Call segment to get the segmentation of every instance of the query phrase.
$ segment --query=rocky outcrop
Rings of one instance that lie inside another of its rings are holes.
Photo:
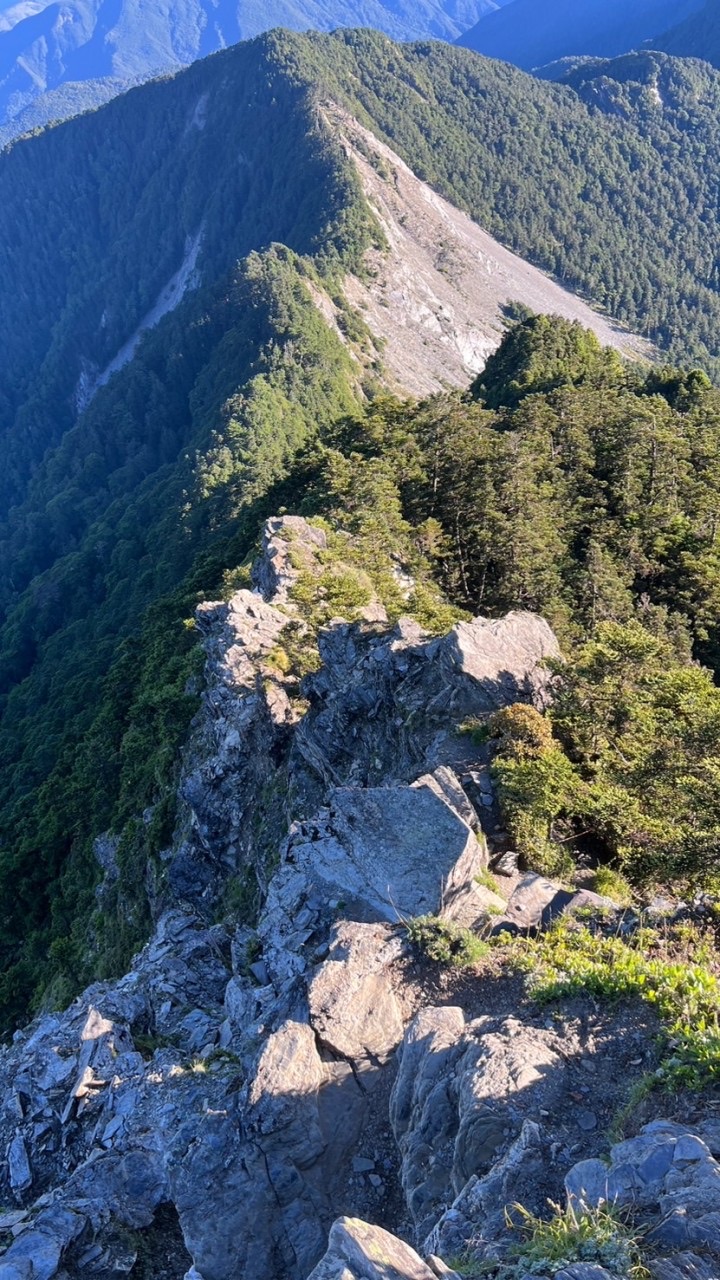
[[[501,620],[478,619],[458,625],[446,636],[430,640],[413,621],[402,619],[390,633],[364,624],[338,624],[320,633],[319,646],[324,665],[305,685],[311,706],[293,736],[292,767],[298,788],[305,798],[307,817],[320,806],[329,786],[371,787],[391,783],[410,784],[423,774],[446,768],[453,770],[476,809],[483,810],[482,794],[491,795],[478,772],[484,758],[469,738],[458,735],[457,727],[468,719],[484,718],[509,702],[526,700],[543,706],[551,691],[551,678],[544,661],[559,654],[558,644],[546,621],[534,614],[514,613]]]
[[[263,685],[264,666],[289,619],[252,591],[241,590],[227,602],[202,604],[197,611],[197,623],[205,637],[208,680],[199,721],[179,791],[185,825],[174,849],[169,868],[169,884],[172,898],[202,908],[215,904],[229,878],[249,863],[258,868],[253,822],[255,812],[269,806],[261,804],[264,791],[276,771],[276,760],[282,753],[295,716],[281,684]],[[281,813],[275,825],[267,814],[271,830],[279,839],[284,828]]]
[[[487,875],[489,857],[503,850],[486,749],[456,727],[520,697],[542,706],[552,691],[544,659],[558,650],[544,620],[526,614],[464,623],[434,640],[408,619],[389,629],[377,601],[356,622],[335,621],[319,637],[321,667],[301,685],[281,658],[288,626],[295,637],[309,627],[295,603],[294,585],[322,562],[326,536],[297,518],[270,521],[251,589],[198,610],[207,655],[206,688],[182,772],[180,827],[155,890],[158,913],[153,937],[120,981],[94,985],[64,1013],[42,1016],[0,1053],[0,1192],[9,1208],[0,1214],[0,1280],[103,1280],[132,1271],[158,1223],[174,1223],[175,1254],[157,1265],[157,1280],[421,1280],[457,1278],[447,1260],[464,1255],[486,1268],[504,1261],[512,1240],[504,1210],[517,1201],[537,1214],[566,1182],[571,1203],[615,1198],[643,1214],[658,1252],[651,1265],[654,1280],[711,1280],[717,1248],[719,1127],[648,1126],[640,1137],[613,1149],[609,1165],[599,1159],[621,1075],[653,1066],[647,1033],[618,1011],[605,1027],[592,1008],[558,1023],[507,999],[489,971],[444,988],[440,971],[408,946],[405,921],[432,914],[484,931],[536,932],[565,910],[608,908],[606,901],[518,871],[510,854],[496,883]],[[249,876],[260,910],[239,920],[222,903]],[[617,1280],[602,1268],[585,1261],[557,1271],[564,1280]],[[110,884],[119,868],[110,838],[96,850]]]
[[[325,533],[295,516],[269,520],[263,536],[263,551],[252,572],[259,591],[238,590],[227,602],[206,603],[196,611],[207,654],[207,686],[180,788],[183,824],[169,858],[168,875],[171,899],[205,912],[215,909],[229,880],[250,874],[266,894],[278,849],[294,820],[327,827],[329,840],[336,839],[336,822],[346,829],[341,788],[361,789],[413,784],[423,773],[439,778],[438,769],[454,771],[456,796],[464,796],[462,820],[476,826],[475,810],[468,797],[477,792],[478,751],[468,739],[457,736],[457,726],[468,718],[486,715],[511,700],[526,699],[541,704],[548,698],[550,679],[543,660],[560,652],[550,627],[538,616],[519,612],[496,622],[481,618],[456,626],[446,637],[431,639],[412,621],[403,619],[393,630],[383,626],[384,610],[375,603],[367,607],[364,620],[330,625],[319,634],[321,670],[305,680],[300,701],[296,678],[279,670],[275,656],[288,625],[307,630],[291,596],[300,574],[318,572],[317,557],[326,544]],[[428,803],[396,796],[398,832],[402,805],[413,806],[417,821]]]
[[[290,622],[296,635],[306,626],[292,595],[300,572],[314,572],[326,535],[301,520],[285,516],[268,523],[252,589],[197,610],[207,656],[205,693],[184,762],[178,835],[167,855],[154,935],[122,980],[93,986],[64,1013],[42,1016],[0,1055],[0,1142],[6,1153],[0,1189],[10,1207],[0,1280],[102,1277],[132,1270],[142,1234],[167,1211],[174,1215],[190,1280],[305,1280],[309,1276],[424,1280],[435,1272],[404,1242],[356,1218],[332,1222],[349,1211],[379,1218],[408,1201],[419,1244],[473,1179],[477,1185],[554,1095],[558,1052],[553,1034],[503,1018],[476,1019],[453,1007],[421,1010],[403,923],[410,916],[439,914],[476,924],[505,901],[482,883],[493,800],[480,750],[457,725],[521,697],[543,704],[550,689],[543,659],[558,652],[546,622],[529,614],[464,623],[435,640],[408,619],[389,629],[376,602],[358,622],[333,622],[320,635],[321,668],[301,686],[277,656]],[[229,887],[248,876],[262,904],[256,921],[216,923]],[[97,848],[108,876],[116,875],[115,850]]]
[[[479,1174],[489,1169],[531,1116],[538,1117],[554,1103],[563,1087],[558,1037],[554,1033],[523,1025],[515,1019],[467,1021],[460,1008],[428,1008],[419,1013],[405,1034],[390,1109],[391,1120],[402,1158],[402,1181],[408,1206],[415,1221],[418,1241],[426,1239],[446,1207]]]
[[[605,1203],[642,1211],[647,1225],[647,1241],[657,1250],[669,1249],[682,1255],[695,1250],[709,1254],[720,1264],[720,1166],[701,1137],[684,1126],[666,1121],[657,1121],[646,1126],[638,1136],[612,1147],[609,1165],[599,1160],[588,1160],[575,1165],[566,1178],[566,1190],[569,1202],[593,1207]]]
[[[338,912],[358,922],[397,922],[422,914],[438,914],[464,892],[486,863],[486,850],[463,820],[428,787],[338,788],[330,791],[328,806],[309,822],[297,823],[282,852],[280,866],[272,881],[258,930],[270,974],[280,983],[307,968],[306,945],[325,931]]]

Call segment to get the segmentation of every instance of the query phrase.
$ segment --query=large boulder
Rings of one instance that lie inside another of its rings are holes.
[[[566,889],[538,874],[529,872],[518,881],[504,909],[504,913],[494,922],[494,933],[531,933],[548,927],[561,915],[581,910],[602,912],[616,910],[613,900],[584,889]]]
[[[405,1032],[402,1011],[389,971],[392,965],[403,953],[403,943],[396,930],[384,924],[364,924],[345,921],[335,926],[328,958],[318,969],[310,981],[307,994],[311,1023],[320,1041],[336,1054],[352,1062],[357,1071],[383,1063],[398,1046]]]
[[[388,1232],[357,1219],[341,1218],[334,1224],[330,1233],[327,1253],[310,1275],[309,1280],[436,1280],[435,1274],[409,1246]]]
[[[307,968],[301,949],[316,933],[324,912],[327,925],[333,912],[360,923],[386,922],[395,923],[418,915],[442,913],[486,865],[487,851],[464,820],[429,787],[339,788],[330,791],[328,807],[310,821],[297,824],[283,851],[281,866],[272,881],[259,929],[270,974],[278,984]],[[308,921],[298,929],[298,920]]]

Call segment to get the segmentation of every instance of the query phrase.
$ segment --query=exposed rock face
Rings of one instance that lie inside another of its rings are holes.
[[[391,1120],[402,1158],[402,1180],[407,1202],[417,1226],[417,1239],[422,1241],[438,1221],[444,1207],[464,1190],[469,1181],[490,1167],[511,1138],[518,1134],[527,1115],[537,1115],[551,1105],[562,1087],[557,1035],[510,1020],[481,1019],[467,1024],[461,1008],[427,1008],[410,1025],[401,1049],[400,1065],[391,1103]]]
[[[16,1236],[0,1260],[0,1280],[105,1277],[132,1269],[137,1251],[127,1233],[145,1231],[165,1205],[174,1207],[194,1280],[305,1280],[309,1276],[426,1280],[433,1272],[406,1243],[362,1222],[337,1216],[381,1205],[404,1188],[420,1237],[432,1229],[450,1202],[518,1136],[529,1107],[550,1096],[556,1063],[552,1034],[511,1025],[509,1019],[467,1020],[459,1008],[425,1010],[415,1021],[402,968],[410,962],[401,919],[429,912],[480,920],[485,899],[474,878],[487,866],[487,789],[473,742],[455,732],[458,722],[523,697],[542,703],[549,691],[543,659],[558,652],[544,620],[528,614],[462,624],[444,638],[431,639],[409,620],[389,630],[375,604],[368,611],[376,621],[331,624],[321,636],[322,667],[306,684],[304,702],[272,658],[290,621],[300,625],[292,595],[299,564],[312,564],[325,536],[299,519],[269,521],[255,580],[262,592],[245,590],[197,610],[207,654],[207,685],[181,782],[181,829],[168,858],[154,936],[121,981],[94,985],[64,1013],[42,1017],[0,1054],[0,1143],[7,1157],[0,1181]],[[252,871],[265,897],[256,927],[212,923],[229,881]],[[400,1151],[390,1158],[388,1104],[397,1047],[405,1038],[391,1111]],[[115,874],[115,849],[102,847],[107,873]]]
[[[326,534],[321,530],[313,527],[300,517],[285,516],[272,518],[267,521],[262,536],[262,554],[253,566],[253,581],[265,599],[272,599],[276,606],[287,605],[290,590],[297,580],[298,572],[292,561],[292,544],[296,541],[309,549],[324,549],[327,544]]]
[[[457,735],[456,727],[469,718],[486,716],[508,703],[526,700],[542,706],[549,696],[551,682],[544,659],[559,656],[557,641],[547,623],[535,614],[515,613],[495,622],[480,618],[458,625],[445,637],[430,640],[413,621],[402,620],[390,634],[357,624],[333,626],[320,635],[322,669],[307,683],[311,706],[294,735],[293,767],[299,783],[318,808],[330,785],[365,787],[393,782],[410,784],[421,775],[447,766],[456,772],[468,792],[467,776],[477,764],[477,750]]]
[[[384,924],[365,924],[346,921],[338,924],[333,932],[328,959],[316,971],[309,983],[307,992],[310,1022],[320,1042],[334,1053],[347,1060],[358,1070],[384,1062],[403,1039],[404,1025],[401,1006],[387,972],[391,964],[400,958],[404,950],[402,941],[396,932]]]
[[[190,764],[182,780],[181,795],[187,817],[185,835],[174,852],[169,873],[173,898],[198,906],[215,901],[225,882],[252,854],[252,815],[265,786],[275,771],[274,756],[281,750],[294,717],[288,701],[278,686],[270,698],[262,683],[263,661],[272,650],[289,618],[250,590],[237,591],[228,603],[203,604],[197,611],[197,622],[206,637],[209,680]]]
[[[485,848],[457,814],[429,788],[389,787],[366,789],[332,789],[328,807],[309,822],[297,824],[284,849],[279,869],[272,882],[258,930],[271,974],[279,981],[306,968],[301,948],[319,931],[323,917],[338,910],[359,922],[393,922],[423,914],[435,914],[466,889],[487,861]]]
[[[484,1002],[481,1017],[460,1003],[427,998],[401,919],[426,912],[491,928],[495,917],[520,931],[541,928],[560,911],[604,901],[563,891],[539,877],[514,878],[501,897],[483,877],[494,801],[481,751],[454,726],[522,696],[542,704],[550,689],[542,660],[558,650],[547,624],[527,613],[463,624],[436,641],[406,620],[390,631],[380,623],[333,624],[321,636],[323,666],[307,683],[308,707],[271,658],[295,612],[292,583],[322,546],[322,536],[301,520],[271,521],[255,579],[269,596],[245,590],[198,611],[208,656],[208,684],[182,782],[183,822],[171,854],[154,936],[119,982],[95,984],[64,1013],[41,1017],[0,1054],[0,1192],[9,1208],[0,1212],[0,1280],[105,1280],[134,1271],[142,1234],[171,1212],[183,1245],[158,1274],[172,1280],[458,1280],[446,1259],[467,1254],[486,1266],[508,1256],[506,1206],[518,1202],[537,1213],[566,1174],[569,1202],[632,1204],[647,1220],[654,1280],[712,1280],[720,1253],[720,1126],[655,1123],[602,1160],[601,1073],[614,1101],[619,1061],[633,1062],[638,1029],[618,1015],[602,1057],[583,1017],[562,1026]],[[211,923],[230,878],[251,867],[266,893],[256,926]],[[562,1280],[620,1280],[588,1260],[555,1271]],[[99,848],[107,875],[114,875],[116,850]]]
[[[373,335],[382,341],[382,359],[394,384],[410,394],[423,396],[452,387],[465,387],[501,342],[505,305],[518,299],[535,311],[575,319],[596,333],[603,345],[613,345],[631,358],[646,351],[641,340],[624,333],[542,273],[498,243],[466,214],[459,211],[416,177],[396,153],[335,104],[327,103],[323,108],[351,156],[368,201],[384,233],[385,246],[366,255],[370,271],[364,279],[348,276],[343,289],[349,302],[360,310]],[[332,321],[334,308],[328,297],[322,312]]]
[[[720,1258],[720,1167],[702,1138],[680,1125],[664,1121],[658,1121],[646,1126],[638,1137],[623,1142],[612,1148],[609,1166],[596,1159],[577,1164],[566,1177],[566,1189],[569,1200],[595,1206],[602,1202],[636,1206],[651,1213],[652,1226],[647,1238],[654,1246],[680,1252],[695,1250],[710,1251],[716,1260]]]

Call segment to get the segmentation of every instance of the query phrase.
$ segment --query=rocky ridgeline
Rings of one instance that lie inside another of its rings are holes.
[[[603,1161],[602,1131],[594,1111],[603,1081],[614,1096],[617,1072],[631,1075],[644,1032],[616,1015],[556,1023],[520,1017],[477,978],[439,1002],[424,964],[409,949],[402,920],[434,913],[476,928],[534,929],[566,907],[591,903],[535,876],[499,877],[499,894],[483,885],[483,870],[507,850],[482,749],[456,725],[522,698],[542,703],[549,694],[543,659],[558,652],[553,635],[541,618],[526,614],[460,624],[445,638],[431,639],[409,620],[390,628],[377,601],[356,622],[334,621],[319,636],[321,667],[300,686],[277,658],[278,645],[305,626],[291,596],[300,568],[312,571],[325,536],[298,518],[269,521],[252,591],[198,609],[207,654],[206,689],[185,762],[177,839],[168,852],[154,935],[122,980],[91,987],[63,1014],[45,1015],[17,1035],[0,1062],[0,1139],[8,1155],[2,1176],[0,1280],[103,1279],[125,1274],[175,1280],[416,1280],[453,1274],[443,1257],[501,1258],[508,1245],[504,1206],[515,1201],[540,1209],[549,1190],[592,1203],[615,1198],[642,1206],[667,1257],[654,1265],[655,1280],[710,1280],[720,1246],[720,1132],[655,1123]],[[255,925],[238,924],[227,897],[258,884],[263,901]],[[603,1280],[601,1268],[582,1266],[561,1272],[563,1280]]]

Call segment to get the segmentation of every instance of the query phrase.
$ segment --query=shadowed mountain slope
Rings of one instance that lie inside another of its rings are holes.
[[[710,62],[716,67],[720,66],[720,10],[714,0],[709,0],[700,11],[667,31],[657,42],[657,47],[677,56],[698,58]]]
[[[567,56],[588,55],[611,57],[640,46],[683,18],[692,15],[700,8],[701,0],[635,0],[631,5],[621,0],[535,0],[515,0],[503,9],[481,17],[476,25],[459,37],[459,43],[487,56],[508,61],[529,70]],[[682,52],[674,47],[670,52]]]

